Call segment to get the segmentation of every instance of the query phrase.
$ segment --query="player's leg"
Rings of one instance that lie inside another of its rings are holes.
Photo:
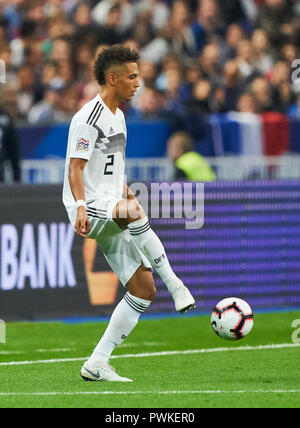
[[[108,361],[113,351],[117,345],[121,345],[137,324],[140,316],[148,308],[155,296],[156,292],[152,272],[141,265],[139,268],[126,285],[127,290],[128,290],[124,297],[114,311],[110,320],[110,322],[103,336],[94,352],[95,358]]]
[[[131,295],[136,297],[150,302],[154,300],[156,293],[156,288],[153,276],[151,269],[145,267],[142,262],[140,267],[132,277],[128,283],[127,283],[126,287],[128,291]]]
[[[85,380],[96,381],[131,381],[129,379],[118,376],[109,364],[109,358],[117,345],[120,345],[135,327],[142,312],[146,310],[154,297],[156,292],[150,264],[138,250],[128,235],[121,231],[117,224],[113,221],[112,214],[113,209],[119,200],[109,197],[104,197],[95,201],[88,202],[88,206],[87,210],[91,227],[89,238],[94,239],[100,247],[112,270],[116,273],[123,285],[127,287],[128,292],[114,310],[108,326],[102,338],[91,356],[81,369],[81,375]]]
[[[171,267],[162,242],[152,229],[149,223],[149,220],[141,206],[136,199],[131,200],[123,200],[118,203],[113,211],[113,217],[115,222],[121,227],[127,226],[134,242],[138,248],[156,270],[159,275],[171,294],[175,302],[176,309],[180,312],[185,312],[188,310],[195,308],[195,301],[191,294],[174,272]]]
[[[116,308],[113,313],[108,326],[104,334],[89,360],[85,364],[82,369],[81,374],[85,380],[130,381],[129,379],[118,376],[108,363],[110,357],[116,346],[122,344],[136,326],[142,313],[148,308],[155,296],[156,292],[152,272],[142,264],[129,281],[126,286],[128,291]]]

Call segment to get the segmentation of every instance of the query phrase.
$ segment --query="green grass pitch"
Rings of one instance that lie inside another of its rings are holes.
[[[51,408],[61,407],[100,408],[231,408],[278,407],[285,408],[300,407],[300,375],[299,368],[300,346],[292,344],[292,321],[300,318],[300,312],[286,312],[288,313],[256,314],[254,329],[247,338],[235,343],[225,341],[217,337],[211,329],[209,316],[167,318],[151,320],[143,319],[123,345],[115,350],[111,363],[120,375],[132,378],[133,383],[86,383],[80,379],[79,372],[83,361],[91,352],[104,331],[106,323],[67,324],[63,323],[8,323],[7,328],[7,344],[0,344],[0,408],[22,407]]]

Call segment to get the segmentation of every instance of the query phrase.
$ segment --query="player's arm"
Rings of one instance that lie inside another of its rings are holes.
[[[83,172],[85,167],[88,161],[84,159],[74,158],[70,158],[69,175],[69,180],[71,191],[76,202],[80,200],[85,201],[85,189],[83,176]],[[87,213],[85,206],[80,206],[77,210],[77,217],[75,227],[76,231],[78,235],[85,238],[87,234],[91,231],[91,228]]]

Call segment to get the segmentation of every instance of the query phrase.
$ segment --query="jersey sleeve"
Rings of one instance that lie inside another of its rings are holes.
[[[122,123],[125,133],[126,139],[127,137],[127,127],[124,113],[122,111]]]
[[[97,135],[97,131],[87,124],[81,124],[73,126],[75,127],[70,130],[69,145],[70,143],[70,158],[76,158],[88,160],[90,159],[94,149],[98,134]]]

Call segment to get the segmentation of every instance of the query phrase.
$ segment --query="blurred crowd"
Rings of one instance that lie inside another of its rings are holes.
[[[233,111],[252,113],[274,111],[300,117],[300,87],[292,79],[294,61],[299,58],[300,38],[300,0],[89,0],[0,0],[0,58],[6,62],[6,84],[1,86],[1,105],[14,119],[36,124],[59,122],[68,122],[78,109],[97,94],[98,88],[93,75],[94,60],[103,47],[122,42],[141,52],[140,68],[142,84],[137,96],[129,106],[123,106],[127,117],[165,117],[173,126],[174,130],[186,130],[197,136],[194,129],[205,114]]]

